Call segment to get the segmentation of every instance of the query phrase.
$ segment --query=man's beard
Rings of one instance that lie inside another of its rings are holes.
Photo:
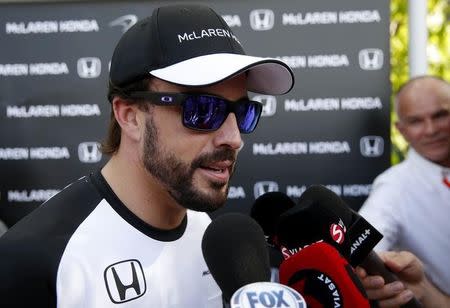
[[[210,182],[209,187],[210,194],[204,193],[194,187],[193,176],[197,168],[208,165],[209,163],[227,160],[234,162],[236,158],[235,151],[229,148],[222,148],[212,153],[205,154],[198,157],[188,164],[177,158],[175,154],[163,149],[158,138],[158,133],[153,121],[150,117],[146,122],[146,128],[143,155],[142,160],[147,171],[162,183],[175,201],[180,205],[185,208],[197,211],[208,212],[214,211],[224,205],[226,200],[229,187],[229,182],[225,184]],[[225,191],[223,192],[224,185],[226,187]],[[232,169],[230,175],[232,174]]]

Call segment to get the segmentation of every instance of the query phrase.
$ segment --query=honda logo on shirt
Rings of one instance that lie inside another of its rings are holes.
[[[382,68],[383,66],[383,51],[380,49],[371,48],[373,49],[366,49],[360,50],[359,55],[359,64],[362,70],[378,70]]]
[[[250,24],[252,29],[256,31],[263,31],[272,29],[274,25],[274,13],[272,10],[264,9],[259,9],[255,10],[250,11]]]
[[[118,26],[122,27],[122,31],[123,33],[125,32],[135,24],[138,20],[137,16],[132,14],[128,14],[117,18],[109,23],[110,28],[111,27]]]
[[[360,139],[360,146],[361,154],[366,157],[377,157],[381,156],[384,152],[384,141],[382,137],[378,136],[365,136]]]
[[[78,152],[79,160],[84,163],[95,163],[100,161],[102,157],[102,154],[100,150],[100,144],[97,142],[84,142],[79,144],[78,148]]]
[[[274,96],[266,95],[258,95],[253,97],[253,100],[261,102],[263,106],[262,112],[261,116],[272,116],[276,113],[276,109],[277,103],[276,99]]]
[[[93,57],[83,57],[85,58],[80,58],[77,62],[77,71],[80,78],[96,78],[100,76],[101,72],[101,62],[99,58]]]
[[[254,184],[254,195],[255,199],[264,194],[270,192],[279,191],[279,188],[278,183],[277,183],[273,181],[262,181]]]
[[[141,297],[146,291],[146,281],[141,263],[135,259],[121,261],[107,267],[104,272],[104,278],[108,294],[112,302],[117,304],[127,302]]]

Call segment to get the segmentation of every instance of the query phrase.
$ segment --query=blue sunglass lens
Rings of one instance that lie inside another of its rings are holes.
[[[183,121],[184,125],[190,128],[201,130],[216,130],[222,125],[227,115],[227,104],[225,101],[215,97],[209,96],[192,96],[187,98],[183,106]]]
[[[253,102],[242,103],[237,105],[235,111],[236,116],[239,128],[242,133],[251,133],[255,129],[259,119],[262,109],[261,105]]]
[[[226,101],[217,97],[204,95],[192,95],[187,98],[183,105],[183,122],[186,127],[198,130],[211,131],[216,130],[221,126],[228,116],[230,109],[234,109],[239,129],[242,133],[250,133],[255,129],[262,111],[262,106],[258,103],[249,101],[232,103]],[[229,104],[232,104],[233,108],[229,108]]]

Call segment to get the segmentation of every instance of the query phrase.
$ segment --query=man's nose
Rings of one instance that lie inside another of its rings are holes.
[[[434,119],[426,119],[424,124],[425,126],[425,133],[429,135],[434,134],[436,131],[436,123],[432,120]]]
[[[225,146],[229,147],[233,149],[238,150],[242,145],[242,141],[241,134],[237,122],[236,117],[234,113],[230,113],[220,128],[217,130],[216,135],[214,140],[214,144],[216,147]]]

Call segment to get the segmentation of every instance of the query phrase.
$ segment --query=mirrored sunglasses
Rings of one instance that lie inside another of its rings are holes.
[[[262,111],[262,105],[260,102],[247,99],[243,99],[233,102],[217,96],[207,94],[185,93],[172,93],[160,92],[136,91],[127,94],[127,97],[134,99],[143,99],[148,101],[153,104],[163,106],[182,105],[182,121],[184,126],[191,129],[203,131],[213,131],[218,129],[224,123],[230,112],[234,113],[236,117],[238,127],[241,133],[247,134],[253,132],[257,125]]]

